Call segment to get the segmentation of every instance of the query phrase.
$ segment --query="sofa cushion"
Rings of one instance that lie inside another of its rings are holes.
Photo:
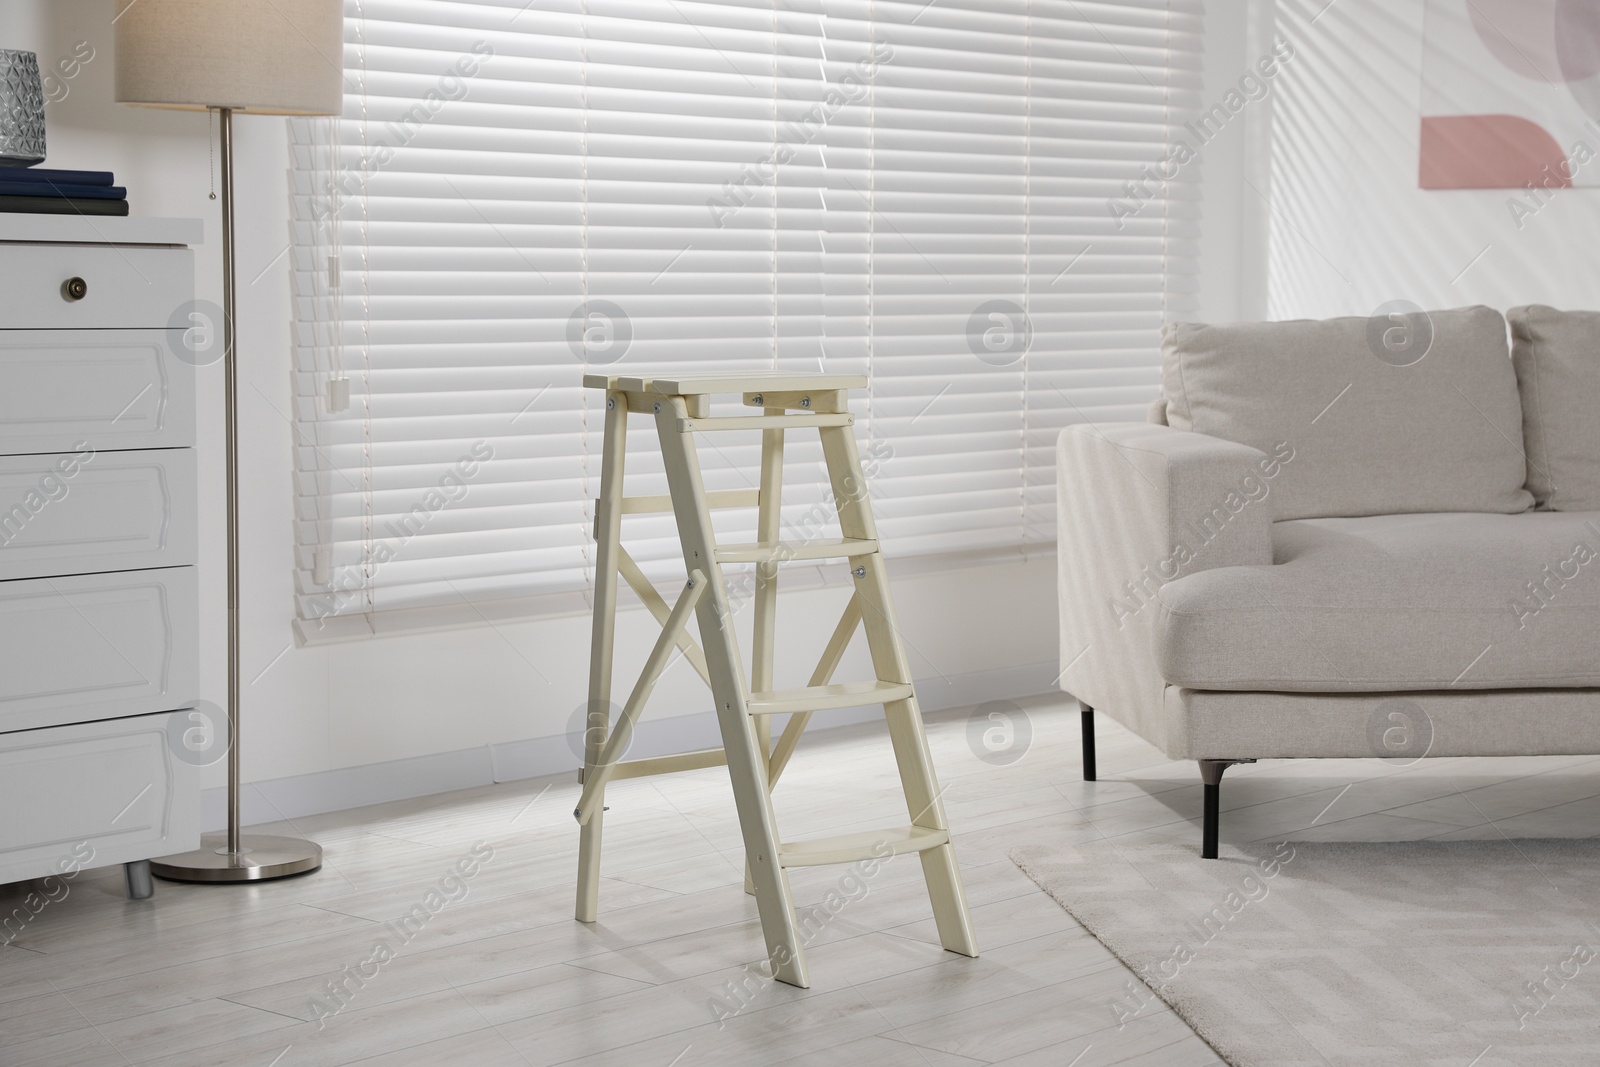
[[[1459,513],[1300,520],[1273,524],[1274,565],[1217,568],[1187,575],[1160,587],[1154,644],[1158,668],[1167,683],[1196,689],[1337,692],[1600,686],[1600,513],[1535,512],[1516,516]]]
[[[1428,313],[1428,323],[1359,318],[1218,325],[1170,324],[1164,331],[1163,388],[1169,425],[1245,444],[1269,453],[1286,441],[1296,456],[1273,493],[1276,519],[1458,511],[1517,513],[1530,507],[1522,445],[1521,409],[1502,316],[1490,308],[1476,307]],[[1417,345],[1426,334],[1432,342],[1415,362],[1380,356],[1385,332],[1410,328]]]
[[[1600,511],[1600,391],[1600,311],[1565,312],[1537,305],[1512,309],[1507,315],[1512,327],[1514,365],[1521,395],[1528,466],[1527,484],[1540,508],[1561,511]]]

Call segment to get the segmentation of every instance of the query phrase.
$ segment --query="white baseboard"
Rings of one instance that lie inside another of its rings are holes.
[[[504,782],[576,771],[579,761],[565,735],[516,741],[245,784],[240,817],[247,826]],[[1054,692],[1059,664],[1052,662],[917,680],[917,690],[924,713],[941,712],[999,699],[1012,699]],[[720,734],[713,712],[660,720],[645,719],[638,725],[628,757],[639,758],[720,746]],[[202,798],[202,822],[207,833],[226,826],[226,788],[204,790]],[[878,720],[883,712],[870,707],[832,713],[813,722],[813,730]]]

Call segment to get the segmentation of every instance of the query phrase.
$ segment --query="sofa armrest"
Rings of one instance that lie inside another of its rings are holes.
[[[1271,455],[1248,446],[1154,424],[1073,425],[1062,432],[1058,444],[1058,547],[1062,688],[1165,749],[1164,680],[1157,669],[1153,643],[1156,592],[1163,584],[1202,569],[1272,563],[1270,482],[1294,453],[1286,443]]]

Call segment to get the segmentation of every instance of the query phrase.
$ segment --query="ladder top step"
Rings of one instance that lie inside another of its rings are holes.
[[[878,551],[878,540],[863,538],[829,538],[803,542],[751,543],[718,545],[714,551],[717,562],[755,562],[760,563],[845,558],[872,554]]]
[[[586,374],[582,382],[586,388],[655,393],[665,395],[693,395],[717,393],[733,393],[852,389],[866,388],[867,380],[864,375],[830,374],[793,374],[752,371],[692,374],[677,374],[662,376]]]
[[[912,684],[878,681],[840,683],[796,689],[752,692],[747,702],[749,713],[762,715],[833,710],[891,702],[914,697]]]
[[[923,851],[947,844],[950,840],[949,830],[911,826],[801,841],[781,843],[779,847],[780,864],[785,868],[845,863]]]

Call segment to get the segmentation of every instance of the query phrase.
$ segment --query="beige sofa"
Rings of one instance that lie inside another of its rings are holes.
[[[1107,713],[1176,759],[1198,759],[1206,794],[1202,856],[1217,855],[1219,781],[1226,766],[1260,759],[1600,753],[1600,314],[1519,307],[1508,314],[1477,308],[1329,321],[1169,326],[1164,335],[1163,394],[1148,424],[1075,425],[1062,433],[1058,447],[1062,685],[1083,707],[1085,779],[1094,780],[1093,713]]]

